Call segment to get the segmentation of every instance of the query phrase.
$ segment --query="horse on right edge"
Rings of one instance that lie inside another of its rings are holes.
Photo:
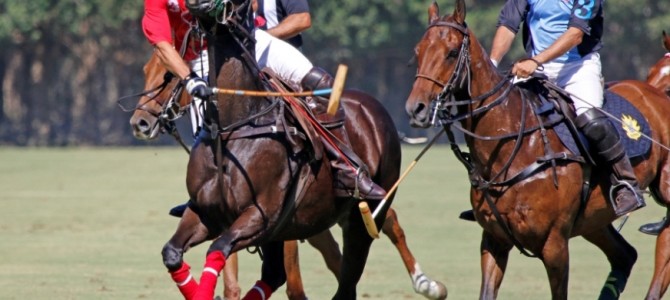
[[[454,12],[440,17],[437,3],[433,2],[428,11],[428,27],[415,49],[418,66],[414,83],[405,105],[411,124],[416,127],[431,127],[437,120],[447,129],[455,156],[466,166],[471,184],[471,204],[477,221],[483,229],[481,240],[481,280],[480,299],[496,299],[504,276],[510,250],[515,247],[523,253],[541,260],[547,272],[552,299],[568,299],[569,259],[569,238],[580,236],[596,246],[604,253],[612,268],[601,290],[599,299],[619,299],[637,259],[637,252],[611,224],[616,218],[608,192],[611,184],[608,171],[601,167],[594,167],[588,156],[588,148],[577,146],[583,151],[575,151],[562,138],[558,127],[567,126],[568,135],[578,142],[567,118],[570,110],[559,94],[556,101],[544,99],[530,89],[511,83],[510,77],[500,73],[490,61],[489,56],[465,22],[466,9],[464,0],[456,0]],[[624,122],[614,124],[626,133],[624,137],[648,144],[631,160],[641,189],[647,189],[657,201],[667,207],[670,203],[670,126],[667,117],[670,113],[670,99],[657,89],[645,82],[626,80],[608,86],[607,93],[628,109],[628,104],[639,118],[615,115]],[[670,231],[665,230],[657,239],[656,268],[646,299],[660,299],[670,283]],[[465,133],[465,142],[470,152],[465,152],[454,142],[452,129]],[[567,113],[555,115],[558,108]],[[555,89],[548,94],[561,93]]]

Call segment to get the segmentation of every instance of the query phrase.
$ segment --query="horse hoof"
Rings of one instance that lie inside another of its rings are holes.
[[[164,265],[168,268],[168,270],[172,271],[176,270],[180,268],[182,263],[182,258],[183,250],[175,248],[171,244],[166,244],[163,249],[161,255],[162,253],[163,261]]]
[[[432,280],[421,280],[416,282],[419,284],[415,284],[415,292],[419,293],[428,299],[435,300],[443,300],[447,298],[448,292],[446,286],[440,282]]]
[[[429,290],[427,294],[423,295],[429,299],[436,300],[442,300],[447,299],[448,292],[446,286],[440,282],[434,281],[432,281]]]

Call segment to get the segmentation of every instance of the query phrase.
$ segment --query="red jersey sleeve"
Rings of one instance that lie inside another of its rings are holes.
[[[165,41],[173,44],[172,32],[168,13],[167,0],[145,0],[144,14],[142,21],[142,28],[145,35],[149,42],[153,45],[159,42]]]

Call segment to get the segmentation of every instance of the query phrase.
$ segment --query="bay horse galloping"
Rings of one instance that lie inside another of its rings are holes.
[[[306,113],[300,102],[289,99],[251,97],[247,95],[220,94],[206,102],[205,129],[197,140],[190,155],[186,180],[192,209],[199,217],[208,239],[213,239],[199,283],[191,278],[188,265],[182,261],[183,248],[193,242],[187,239],[185,244],[167,243],[163,251],[164,261],[186,299],[212,300],[218,275],[230,254],[249,247],[259,247],[263,256],[261,279],[245,298],[250,299],[266,298],[286,281],[283,260],[283,241],[308,238],[338,223],[342,226],[343,244],[342,262],[335,299],[355,299],[356,286],[362,274],[372,241],[365,228],[357,208],[358,198],[335,198],[332,172],[318,135],[325,134]],[[254,36],[252,32],[250,2],[241,0],[225,1],[188,0],[186,4],[202,25],[207,35],[211,70],[216,71],[209,79],[218,87],[243,90],[263,90],[269,83],[258,78],[261,74],[254,57]],[[344,93],[342,102],[346,115],[343,123],[355,152],[366,164],[374,181],[387,190],[399,176],[400,144],[392,119],[377,100],[363,93],[350,91]],[[177,231],[189,236],[188,228],[180,225]],[[379,227],[383,220],[377,220]]]
[[[140,97],[130,121],[134,136],[139,139],[150,140],[157,138],[160,131],[167,131],[175,127],[169,125],[166,130],[160,130],[160,127],[175,119],[168,116],[182,116],[190,103],[192,98],[183,92],[176,79],[166,75],[167,71],[158,58],[155,52],[143,68],[145,77],[144,96]],[[393,208],[389,208],[382,230],[396,247],[410,276],[415,292],[423,295],[429,299],[445,299],[447,295],[446,289],[441,282],[432,280],[423,273],[419,264],[408,247],[403,230],[398,221],[396,212]],[[299,268],[297,241],[287,241],[284,246],[287,281],[286,293],[289,299],[306,299]],[[307,239],[308,242],[321,253],[328,267],[337,278],[339,274],[341,255],[338,245],[329,229]],[[171,243],[175,245],[186,245],[182,251],[187,251],[194,244],[188,245],[187,242],[200,243],[206,239],[206,235],[200,235],[199,240],[190,235],[180,234],[184,232],[195,232],[202,225],[197,215],[188,208],[182,219],[180,229],[171,239]],[[224,298],[230,300],[239,299],[236,263],[224,266]],[[234,260],[237,254],[233,253],[227,261]],[[172,111],[181,112],[175,115]]]
[[[434,2],[428,10],[429,26],[415,49],[418,63],[417,75],[405,106],[412,126],[429,127],[434,119],[440,119],[450,135],[454,152],[467,168],[471,184],[471,202],[477,222],[482,226],[481,255],[482,278],[480,299],[496,299],[504,275],[510,251],[515,246],[525,255],[538,257],[545,266],[553,299],[568,299],[569,257],[569,239],[580,235],[603,251],[611,265],[611,271],[601,291],[600,299],[619,299],[637,257],[637,252],[610,224],[616,217],[608,196],[610,182],[607,168],[591,168],[586,149],[578,155],[560,140],[558,128],[569,123],[567,117],[554,118],[553,112],[568,102],[548,100],[527,89],[511,84],[510,77],[498,73],[485,51],[465,22],[466,10],[464,0],[456,0],[456,7],[452,15],[440,16],[438,5]],[[652,86],[639,81],[622,81],[610,86],[608,90],[628,100],[646,121],[651,129],[649,147],[645,153],[632,160],[640,187],[649,190],[656,199],[667,205],[670,198],[670,157],[666,145],[670,145],[670,124],[665,120],[670,111],[668,99]],[[656,272],[653,284],[647,298],[658,299],[666,289],[670,273],[666,268]],[[457,129],[464,133],[467,146],[471,153],[462,152],[455,143],[451,129]],[[670,250],[666,247],[657,251],[658,255]]]

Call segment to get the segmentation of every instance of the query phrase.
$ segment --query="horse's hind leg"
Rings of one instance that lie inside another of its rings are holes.
[[[238,280],[238,258],[237,253],[232,253],[227,259],[223,271],[224,297],[225,300],[239,300],[241,291]]]
[[[286,292],[289,300],[302,300],[307,299],[303,286],[301,276],[299,265],[298,245],[297,241],[286,241],[284,245],[284,266],[286,270],[287,282]],[[336,280],[340,273],[341,259],[342,255],[339,249],[339,245],[332,235],[329,229],[324,231],[307,239],[310,245],[311,245],[320,252],[329,270],[335,275]]]
[[[310,245],[312,246],[320,252],[328,269],[334,274],[336,278],[339,276],[341,267],[342,258],[342,254],[339,248],[339,245],[333,236],[330,230],[326,230],[307,239]]]
[[[481,255],[480,259],[481,263],[482,280],[480,290],[480,299],[496,299],[498,291],[502,282],[508,261],[509,255],[509,251],[513,248],[511,244],[500,244],[497,239],[489,233],[484,230],[482,237],[480,248]]]
[[[384,234],[386,234],[397,249],[412,280],[413,287],[416,293],[418,293],[429,299],[438,299],[442,300],[447,298],[447,288],[440,282],[432,280],[423,273],[418,262],[415,259],[408,247],[405,237],[404,231],[398,222],[397,215],[394,209],[390,208],[387,213],[385,221],[382,230]]]
[[[307,299],[305,293],[302,281],[299,264],[298,244],[296,240],[284,241],[284,266],[286,274],[287,286],[286,288],[287,298],[291,300],[302,300]]]
[[[584,235],[584,238],[598,247],[606,255],[611,266],[611,270],[603,287],[600,294],[599,299],[618,299],[623,291],[632,269],[637,259],[637,251],[616,231],[612,225],[610,225],[599,230]]]

